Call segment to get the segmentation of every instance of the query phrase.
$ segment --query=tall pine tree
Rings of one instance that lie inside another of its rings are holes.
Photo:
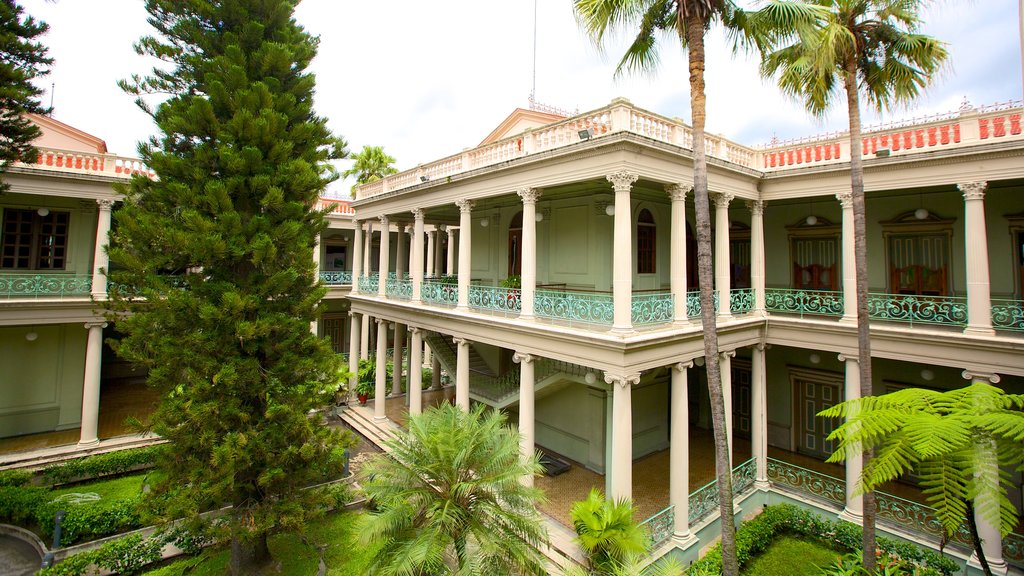
[[[24,14],[22,6],[12,0],[0,0],[0,60],[0,174],[4,173],[10,163],[21,160],[34,162],[36,153],[31,143],[41,134],[39,128],[29,120],[25,113],[48,114],[37,98],[44,92],[32,83],[33,79],[47,75],[52,59],[47,57],[46,47],[34,39],[48,31],[48,25]],[[0,193],[10,186],[0,180]]]
[[[139,153],[157,177],[132,179],[111,236],[111,313],[124,337],[113,343],[120,356],[150,369],[148,383],[163,395],[150,423],[152,430],[170,441],[151,508],[162,518],[195,518],[197,513],[226,504],[234,505],[220,529],[231,542],[231,571],[236,574],[256,574],[270,561],[267,534],[297,527],[319,508],[316,494],[299,489],[339,470],[341,449],[347,441],[310,410],[328,404],[336,388],[339,363],[327,343],[309,332],[325,289],[319,288],[311,250],[325,222],[315,203],[336,173],[326,161],[346,155],[344,141],[333,137],[312,108],[315,77],[306,71],[319,43],[292,19],[297,0],[147,0],[148,20],[157,34],[141,39],[135,50],[161,59],[165,65],[122,84],[152,116],[161,133],[139,146]],[[146,94],[170,95],[153,109],[143,100]]]

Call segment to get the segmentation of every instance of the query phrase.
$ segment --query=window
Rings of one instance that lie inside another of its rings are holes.
[[[953,220],[944,220],[932,214],[923,220],[915,218],[914,212],[906,212],[892,221],[882,223],[887,247],[888,291],[893,294],[944,296],[950,295],[950,246]]]
[[[822,217],[816,217],[815,224],[807,224],[806,219],[802,219],[796,224],[787,227],[790,238],[790,252],[792,271],[792,289],[834,291],[839,290],[839,250],[840,242],[839,227]]]
[[[522,272],[522,240],[523,214],[520,210],[512,219],[509,224],[508,243],[508,276],[519,276]]]
[[[323,264],[323,269],[332,271],[348,270],[349,266],[347,260],[347,245],[329,244],[326,245],[325,256],[325,261]]]
[[[646,209],[642,209],[638,215],[637,224],[637,273],[642,274],[652,274],[656,272],[656,226],[653,216],[650,211]]]
[[[0,268],[9,269],[48,270],[63,270],[66,264],[69,212],[47,212],[45,216],[34,210],[14,209],[6,208],[3,212],[2,240],[0,242]]]

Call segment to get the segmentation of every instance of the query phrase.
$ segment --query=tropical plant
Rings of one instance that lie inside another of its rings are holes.
[[[388,175],[397,173],[399,171],[392,165],[396,162],[395,158],[385,153],[382,146],[364,146],[361,151],[352,155],[353,165],[342,173],[343,177],[356,176],[356,182],[351,188],[351,193],[354,198],[357,186],[378,180]]]
[[[519,433],[506,424],[505,417],[500,411],[485,411],[482,406],[468,412],[447,403],[410,417],[408,432],[386,442],[391,454],[380,454],[366,464],[362,471],[364,491],[376,510],[366,515],[359,530],[363,544],[380,545],[370,564],[370,574],[479,574],[494,575],[547,574],[545,562],[538,549],[547,545],[547,533],[536,507],[544,493],[522,483],[523,476],[542,472],[538,454],[524,460],[519,448]]]
[[[646,530],[633,521],[634,509],[629,499],[609,500],[596,488],[592,488],[587,499],[573,503],[570,515],[574,528],[577,533],[577,541],[588,556],[593,574],[611,574],[614,568],[623,566],[647,551],[649,537]]]
[[[47,57],[46,47],[34,40],[46,33],[48,25],[23,14],[23,7],[13,0],[2,0],[0,6],[0,51],[4,56],[0,60],[0,76],[3,80],[0,90],[0,135],[0,175],[11,162],[22,161],[35,162],[36,151],[31,142],[40,136],[40,128],[27,117],[26,113],[46,114],[50,111],[43,107],[38,99],[44,91],[33,83],[34,79],[48,74],[52,59]],[[0,179],[0,192],[5,191],[10,185]]]
[[[853,216],[859,365],[861,397],[873,394],[868,298],[868,274],[861,134],[860,100],[862,94],[873,108],[885,109],[915,98],[945,62],[948,54],[942,42],[916,32],[921,22],[918,12],[929,0],[773,0],[758,12],[758,24],[766,36],[767,47],[763,47],[761,71],[765,77],[778,76],[778,84],[784,93],[802,101],[811,115],[822,116],[845,95],[849,122],[851,193]],[[864,531],[863,563],[869,571],[875,568],[874,548],[876,502],[870,491],[863,495]],[[870,469],[872,455],[870,449],[862,453],[864,470]]]
[[[500,286],[506,288],[510,288],[517,289],[521,288],[521,277],[518,275],[512,275],[507,277],[500,282]]]
[[[990,573],[975,524],[973,509],[1006,536],[1020,520],[1013,504],[1007,497],[1008,478],[1000,472],[1000,465],[1024,468],[1024,395],[1009,394],[986,383],[975,383],[966,387],[945,392],[911,388],[876,397],[867,397],[843,402],[822,412],[823,417],[848,418],[828,438],[839,443],[829,462],[839,462],[855,456],[858,447],[878,449],[874,465],[864,471],[858,490],[867,491],[909,472],[915,472],[924,488],[924,494],[947,534],[957,532],[966,517],[977,555],[986,573]]]
[[[295,529],[324,508],[319,492],[299,489],[322,479],[326,471],[341,472],[341,447],[352,440],[324,424],[322,414],[310,412],[329,404],[336,389],[339,361],[327,341],[309,332],[325,289],[318,284],[311,252],[318,234],[327,228],[323,214],[314,207],[329,182],[336,177],[328,161],[345,156],[344,141],[334,137],[313,110],[314,76],[305,71],[316,53],[317,41],[294,21],[295,0],[225,0],[147,0],[148,21],[156,33],[140,39],[135,50],[162,61],[149,75],[120,83],[152,118],[160,133],[139,147],[140,157],[159,177],[138,176],[120,190],[126,195],[111,236],[110,257],[118,268],[109,275],[119,288],[111,290],[110,315],[125,338],[113,343],[121,357],[148,368],[148,384],[160,392],[162,401],[152,417],[152,430],[169,441],[157,464],[164,471],[150,498],[151,512],[159,519],[188,518],[231,503],[218,536],[230,540],[232,573],[256,574],[271,561],[266,537],[273,531]],[[160,93],[160,104],[150,107],[145,98]]]
[[[738,573],[736,555],[731,463],[720,369],[713,281],[711,229],[705,137],[706,102],[704,75],[705,61],[704,34],[717,21],[731,34],[737,44],[755,41],[747,20],[748,15],[730,0],[573,0],[577,20],[599,46],[608,33],[620,29],[637,30],[636,36],[617,66],[616,75],[629,71],[653,72],[658,63],[658,38],[661,34],[679,41],[687,51],[688,57],[692,127],[693,179],[697,236],[697,259],[706,370],[714,435],[717,484],[719,492],[724,574],[734,576]]]

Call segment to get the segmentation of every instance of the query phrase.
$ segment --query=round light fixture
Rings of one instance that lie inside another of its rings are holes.
[[[698,357],[694,359],[694,365],[699,366],[697,367],[704,366],[705,362],[705,361],[704,357]]]
[[[811,354],[809,358],[810,362],[813,364],[818,364],[822,361],[820,355],[816,354]]]
[[[595,374],[592,372],[587,372],[584,378],[586,383],[591,385],[595,383],[597,379]]]
[[[615,208],[613,204],[609,204],[607,205],[606,205],[604,210],[606,215],[610,216],[614,216],[615,214]]]
[[[544,218],[544,216],[543,214],[538,212],[535,216],[535,221],[538,222],[542,222]]]
[[[933,371],[929,369],[922,370],[920,375],[923,380],[927,381],[931,381],[936,377]]]
[[[818,222],[818,221],[817,217],[813,215],[809,215],[806,219],[806,224],[810,226],[815,226]]]
[[[34,342],[38,339],[38,335],[35,331],[31,331],[25,334],[25,339],[30,342]]]
[[[483,218],[480,222],[481,227],[487,227],[489,224],[489,222],[487,218]]]
[[[46,217],[50,213],[49,209],[44,207],[45,208],[40,208],[37,210],[37,214],[41,217]]]
[[[915,218],[919,220],[924,220],[928,218],[930,214],[928,210],[924,208],[918,208],[914,213]]]

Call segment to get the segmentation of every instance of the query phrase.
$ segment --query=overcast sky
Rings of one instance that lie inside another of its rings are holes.
[[[304,0],[295,14],[299,22],[322,40],[313,68],[317,76],[316,109],[355,152],[365,145],[383,145],[403,170],[475,146],[516,107],[526,107],[534,81],[534,0],[392,0],[385,2],[344,0]],[[141,0],[21,0],[27,12],[51,25],[44,41],[56,63],[43,84],[54,83],[54,118],[106,140],[110,152],[135,156],[136,143],[154,132],[153,124],[116,85],[116,80],[148,71],[152,64],[133,52],[132,43],[150,31]],[[624,37],[600,53],[579,29],[573,17],[571,0],[537,0],[536,99],[569,111],[598,109],[621,95],[644,109],[690,121],[686,59],[676,43],[663,42],[661,67],[655,76],[613,79],[614,68],[626,43]],[[868,113],[866,123],[955,110],[965,97],[976,106],[1022,98],[1018,0],[942,0],[925,14],[924,32],[948,42],[952,64],[912,108],[882,117]],[[707,46],[708,130],[749,145],[762,144],[774,136],[784,139],[846,128],[845,110],[837,109],[826,120],[811,120],[799,105],[783,98],[772,83],[760,80],[753,59],[731,56],[724,42],[714,33]],[[347,193],[350,183],[333,183],[331,191]]]

